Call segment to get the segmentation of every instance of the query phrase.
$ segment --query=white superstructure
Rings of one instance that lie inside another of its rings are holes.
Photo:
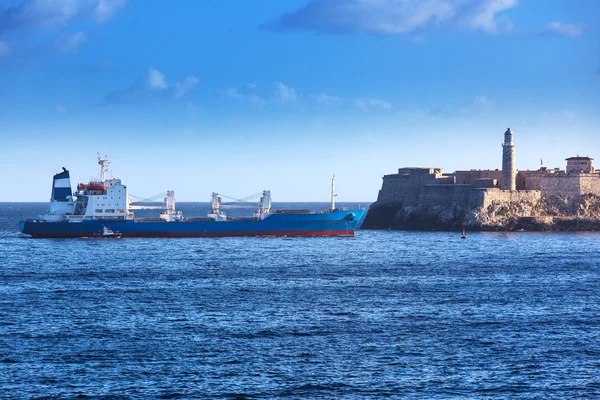
[[[76,204],[76,209],[74,215],[83,218],[133,219],[134,215],[129,210],[129,204],[130,202],[127,190],[127,186],[123,185],[120,179],[116,178],[107,178],[107,167],[110,164],[106,156],[102,157],[98,154],[98,163],[101,169],[100,177],[91,179],[88,184],[80,183],[77,188],[76,195],[78,200]]]
[[[93,178],[87,184],[81,183],[77,185],[76,190],[72,191],[69,171],[64,168],[62,172],[54,176],[49,209],[48,214],[39,216],[39,220],[50,222],[66,221],[71,222],[77,222],[87,219],[106,219],[129,220],[135,217],[129,209],[130,200],[126,186],[118,178],[106,177],[109,163],[107,156],[102,157],[98,154],[98,164],[101,170],[99,177]]]

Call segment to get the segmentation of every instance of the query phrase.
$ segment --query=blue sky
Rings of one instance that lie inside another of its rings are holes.
[[[275,201],[327,201],[331,173],[336,172],[341,201],[375,201],[383,176],[405,166],[441,167],[447,170],[500,167],[503,132],[509,126],[515,131],[518,169],[537,169],[542,158],[546,167],[565,167],[565,158],[578,154],[600,158],[600,59],[599,2],[594,0],[299,0],[223,1],[81,0],[0,0],[0,165],[7,189],[0,191],[0,201],[48,201],[52,176],[64,166],[71,169],[73,184],[97,174],[96,151],[109,156],[115,176],[123,178],[131,193],[145,198],[172,188],[180,201],[208,201],[212,190],[238,198],[270,188]]]

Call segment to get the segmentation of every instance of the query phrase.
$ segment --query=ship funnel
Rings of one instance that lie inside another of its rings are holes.
[[[71,201],[72,192],[71,188],[69,171],[63,167],[63,172],[54,175],[52,188],[51,201],[66,202]]]

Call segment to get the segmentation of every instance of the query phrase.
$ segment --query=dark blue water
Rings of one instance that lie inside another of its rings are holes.
[[[205,398],[314,398],[319,399],[358,398],[600,398],[600,234],[474,233],[462,241],[459,233],[417,233],[359,230],[354,238],[91,239],[27,239],[16,233],[19,216],[37,216],[45,208],[44,204],[0,204],[0,394],[4,398],[56,397]],[[205,211],[206,204],[182,204],[180,208],[189,216]]]

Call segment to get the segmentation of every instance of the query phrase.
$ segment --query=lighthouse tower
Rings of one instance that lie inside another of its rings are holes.
[[[516,191],[516,180],[515,157],[515,147],[512,129],[508,128],[504,135],[503,151],[502,164],[502,182],[501,189],[505,190]]]

